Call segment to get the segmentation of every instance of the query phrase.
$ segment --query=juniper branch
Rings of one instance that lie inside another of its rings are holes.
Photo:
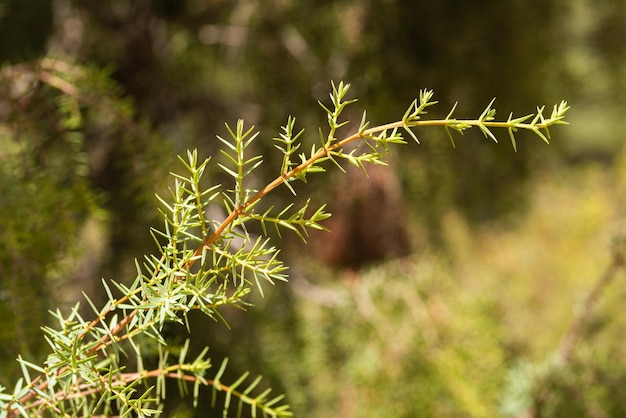
[[[337,130],[349,122],[341,119],[342,111],[356,99],[344,100],[351,85],[342,83],[332,84],[331,107],[320,104],[327,113],[329,128],[327,136],[320,131],[321,145],[312,147],[310,154],[295,154],[301,144],[302,129],[295,134],[295,119],[290,117],[276,141],[283,157],[279,175],[258,191],[246,188],[245,178],[262,163],[261,155],[246,156],[251,144],[259,134],[239,120],[234,130],[227,126],[230,138],[219,138],[226,148],[222,153],[227,160],[221,167],[233,178],[234,188],[224,191],[218,185],[205,190],[199,187],[200,178],[210,159],[198,164],[197,151],[189,151],[185,162],[186,175],[176,175],[170,201],[160,198],[163,205],[164,231],[153,230],[153,235],[165,238],[166,243],[160,246],[161,256],[146,257],[143,268],[137,262],[137,276],[130,286],[112,282],[123,296],[115,298],[109,284],[103,283],[110,301],[100,310],[88,299],[96,317],[91,321],[84,321],[78,314],[77,307],[66,317],[55,313],[62,330],[46,329],[46,337],[53,351],[44,367],[22,361],[25,379],[17,383],[12,395],[0,393],[0,404],[6,416],[24,415],[45,408],[60,414],[59,402],[78,402],[77,398],[102,394],[93,407],[115,400],[124,408],[145,416],[159,412],[149,406],[163,396],[163,379],[169,378],[193,382],[195,395],[199,384],[207,384],[227,395],[225,414],[232,396],[249,405],[255,415],[257,409],[272,416],[291,416],[287,406],[279,404],[283,397],[268,400],[265,392],[255,397],[249,395],[259,381],[254,381],[243,391],[236,390],[246,376],[227,387],[220,382],[225,362],[212,380],[203,376],[211,366],[202,353],[195,363],[185,363],[183,353],[177,364],[167,364],[168,350],[161,355],[158,369],[150,371],[122,372],[117,363],[124,352],[120,344],[127,341],[140,359],[141,353],[133,338],[144,335],[154,338],[160,349],[166,344],[159,331],[165,322],[186,323],[186,314],[192,310],[200,310],[212,318],[221,318],[219,308],[226,305],[241,307],[254,282],[262,293],[261,281],[286,280],[285,268],[277,258],[279,250],[269,245],[266,239],[252,239],[244,228],[247,222],[267,223],[293,230],[304,239],[307,230],[324,228],[318,223],[329,216],[322,206],[310,216],[305,215],[309,204],[290,214],[292,204],[271,216],[272,208],[256,213],[256,204],[284,183],[295,195],[295,190],[290,183],[297,180],[306,181],[306,174],[323,172],[322,162],[330,161],[341,167],[337,160],[343,159],[365,170],[364,163],[382,164],[391,144],[405,144],[401,131],[405,131],[417,141],[413,128],[428,126],[455,130],[461,133],[473,127],[479,128],[485,136],[498,142],[491,129],[506,129],[516,149],[514,132],[527,129],[548,142],[550,126],[565,123],[564,116],[569,107],[563,102],[555,107],[550,117],[543,117],[544,108],[537,108],[537,114],[496,122],[492,101],[477,119],[452,119],[456,104],[444,120],[422,120],[428,107],[435,105],[432,91],[424,89],[409,107],[401,120],[370,128],[365,112],[356,133],[337,139]],[[221,223],[205,216],[206,205],[220,197],[229,213]],[[136,398],[134,385],[149,378],[157,379],[157,398],[149,398],[150,388]],[[79,94],[51,74],[44,77],[49,83],[71,95]],[[238,235],[249,245],[235,250],[231,244]],[[348,145],[359,140],[363,148],[356,147],[347,153]],[[72,393],[69,397],[59,397],[59,393]],[[28,370],[39,374],[31,379]],[[57,389],[63,379],[63,392]]]

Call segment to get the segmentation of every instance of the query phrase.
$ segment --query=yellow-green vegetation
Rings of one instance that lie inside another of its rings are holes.
[[[267,355],[287,367],[279,371],[296,410],[313,417],[338,416],[365,417],[405,416],[472,417],[531,416],[591,416],[599,411],[624,411],[616,397],[623,396],[622,368],[614,362],[626,355],[626,344],[622,338],[625,321],[621,314],[626,287],[620,270],[623,260],[624,153],[613,168],[594,163],[569,170],[567,177],[557,171],[536,173],[528,182],[529,200],[527,210],[515,217],[478,226],[468,224],[459,213],[450,213],[442,219],[446,252],[430,247],[413,256],[354,273],[321,272],[317,265],[303,268],[314,281],[298,292],[301,302],[296,304],[300,346],[274,347],[268,338]],[[291,368],[290,358],[299,364],[298,369]],[[566,335],[574,338],[568,346]]]
[[[616,186],[616,173],[599,166],[590,166],[568,172],[567,178],[549,173],[540,173],[531,180],[529,209],[518,219],[472,230],[457,216],[452,215],[445,219],[448,243],[452,254],[454,274],[468,292],[490,296],[501,306],[502,320],[511,343],[533,359],[545,356],[548,351],[556,346],[582,301],[611,261],[613,240],[619,239],[622,213],[620,206],[620,190]]]

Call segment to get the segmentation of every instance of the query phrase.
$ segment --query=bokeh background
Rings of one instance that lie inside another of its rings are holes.
[[[518,134],[518,152],[514,152],[504,131],[499,145],[484,138],[478,131],[455,137],[455,149],[442,130],[419,130],[420,143],[394,150],[385,169],[373,168],[367,180],[360,171],[332,172],[311,180],[298,197],[329,204],[331,233],[312,235],[306,248],[292,236],[278,242],[291,269],[291,283],[265,289],[266,297],[253,296],[250,312],[225,312],[232,330],[199,317],[193,321],[195,351],[208,344],[217,363],[228,355],[232,377],[249,370],[286,397],[298,417],[390,417],[626,417],[626,320],[623,314],[626,286],[622,272],[598,282],[623,251],[626,174],[626,3],[621,0],[441,0],[301,0],[150,0],[93,2],[65,0],[0,0],[0,359],[0,385],[10,387],[18,374],[16,355],[40,362],[46,353],[39,327],[50,322],[49,309],[70,307],[86,293],[102,301],[101,277],[130,282],[134,277],[134,260],[155,250],[148,228],[160,225],[154,193],[167,194],[168,172],[178,170],[176,155],[196,147],[203,156],[218,155],[220,136],[241,117],[262,132],[255,151],[267,154],[259,186],[276,174],[281,162],[271,143],[290,114],[307,130],[305,141],[317,141],[317,127],[327,123],[317,101],[327,101],[331,80],[351,82],[351,96],[360,99],[347,114],[357,124],[364,109],[374,124],[398,120],[422,88],[434,89],[439,104],[428,115],[442,118],[458,100],[457,117],[476,118],[494,96],[499,118],[524,115],[567,99],[571,106],[567,125],[554,128],[550,146],[528,132]],[[212,417],[209,389],[196,411],[173,397],[166,410],[167,416]],[[185,329],[167,328],[168,340],[175,345],[187,337]],[[210,183],[227,181],[214,165],[207,170]],[[281,191],[271,198],[280,203],[293,198]],[[40,68],[59,78],[38,79]],[[562,341],[575,328],[570,347]],[[598,296],[586,303],[594,288]]]

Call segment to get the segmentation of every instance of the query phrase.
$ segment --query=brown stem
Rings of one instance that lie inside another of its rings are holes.
[[[615,279],[619,271],[624,265],[625,260],[623,252],[615,251],[611,263],[606,270],[600,277],[591,291],[587,296],[578,315],[571,324],[566,333],[561,341],[558,353],[557,362],[562,366],[566,365],[570,362],[575,347],[582,337],[584,328],[588,321],[591,314],[599,299],[605,290]]]

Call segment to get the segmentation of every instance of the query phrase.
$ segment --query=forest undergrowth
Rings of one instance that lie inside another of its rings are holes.
[[[392,415],[465,416],[482,417],[601,416],[607,403],[618,412],[621,407],[610,400],[622,395],[622,381],[614,361],[626,355],[626,345],[621,337],[626,323],[619,313],[626,290],[621,269],[625,159],[622,153],[613,167],[593,163],[562,170],[536,172],[526,184],[529,198],[526,208],[515,216],[480,225],[471,224],[458,212],[450,212],[441,219],[446,249],[425,246],[410,256],[353,273],[320,272],[319,266],[303,263],[302,274],[315,284],[295,293],[303,300],[296,305],[302,346],[277,347],[267,340],[265,358],[281,371],[295,411],[307,411],[307,416],[322,417],[339,410],[342,416],[388,417],[390,405],[394,405]],[[304,367],[288,369],[289,359],[305,358]],[[265,325],[269,336],[277,323]],[[293,286],[298,290],[298,276]]]

